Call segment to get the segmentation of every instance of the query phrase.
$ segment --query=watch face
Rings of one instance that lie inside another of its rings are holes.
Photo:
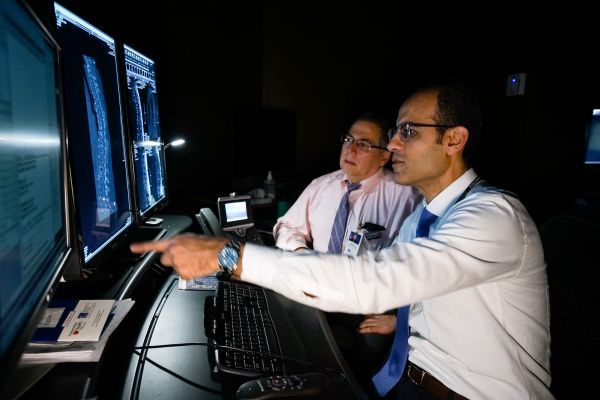
[[[235,249],[228,246],[225,246],[219,253],[218,258],[219,264],[225,268],[229,269],[233,268],[236,264],[238,260],[239,254]]]

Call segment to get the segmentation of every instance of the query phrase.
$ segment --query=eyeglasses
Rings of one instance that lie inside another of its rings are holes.
[[[412,127],[425,127],[446,128],[446,129],[454,127],[449,125],[431,124],[419,123],[407,122],[401,124],[394,128],[391,128],[388,132],[388,139],[391,141],[393,137],[398,133],[401,141],[406,142],[412,139],[419,134]]]
[[[372,147],[373,148],[379,149],[383,150],[388,151],[386,147],[374,145],[365,140],[355,139],[348,135],[342,135],[340,139],[343,145],[348,145],[355,144],[359,150],[366,152],[370,151]]]

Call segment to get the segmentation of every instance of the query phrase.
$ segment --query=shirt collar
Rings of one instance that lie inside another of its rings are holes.
[[[453,182],[441,192],[428,204],[424,199],[423,202],[424,206],[432,213],[441,216],[447,209],[451,205],[456,201],[477,176],[474,170],[471,168]]]
[[[383,179],[383,168],[380,168],[376,173],[363,180],[359,182],[361,185],[361,189],[365,191],[368,191],[373,187],[382,179]],[[349,180],[349,179],[345,173],[343,173],[343,179],[342,184],[344,180]],[[346,188],[346,184],[343,184],[344,189]]]

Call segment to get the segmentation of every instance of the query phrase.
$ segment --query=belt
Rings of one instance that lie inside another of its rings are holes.
[[[442,400],[454,399],[459,400],[468,400],[467,398],[453,391],[447,387],[441,382],[426,371],[417,366],[409,361],[407,363],[407,375],[414,384],[421,387],[437,399]]]

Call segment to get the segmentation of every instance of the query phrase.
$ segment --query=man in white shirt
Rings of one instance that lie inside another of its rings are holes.
[[[541,241],[534,223],[518,199],[479,180],[468,164],[469,153],[479,131],[480,117],[479,107],[470,92],[458,87],[447,86],[424,89],[412,95],[402,106],[388,147],[393,153],[393,166],[397,183],[414,185],[424,195],[424,201],[404,223],[397,241],[391,247],[354,258],[326,255],[298,257],[253,245],[243,247],[232,273],[244,280],[270,288],[295,300],[324,310],[354,313],[380,312],[410,304],[410,350],[404,374],[386,394],[386,398],[434,399],[438,398],[501,399],[550,399],[550,345],[548,285]],[[184,279],[219,271],[218,253],[229,246],[229,239],[180,236],[173,239],[131,246],[133,251],[142,252],[153,250],[163,252],[162,263],[173,266]],[[438,217],[429,228],[428,235],[416,238],[417,224],[425,209]]]
[[[347,240],[353,232],[362,236],[360,242],[360,252],[388,247],[398,235],[403,221],[410,214],[421,197],[416,189],[395,183],[392,172],[383,166],[389,161],[391,154],[386,147],[388,143],[388,123],[376,113],[366,113],[356,119],[347,133],[341,137],[340,170],[324,175],[312,181],[284,216],[278,219],[273,231],[277,247],[291,251],[310,249],[324,253],[340,253],[332,244],[337,239],[341,242],[341,254],[357,254],[358,248]],[[358,314],[330,313],[327,316],[337,342],[360,381],[368,381],[371,375],[377,371],[388,354],[396,324],[395,313],[364,316]],[[348,212],[342,237],[336,238],[334,223],[339,216],[340,201],[348,201]],[[369,233],[359,230],[368,223],[380,226],[383,230]],[[359,188],[346,193],[350,184],[359,184]]]

